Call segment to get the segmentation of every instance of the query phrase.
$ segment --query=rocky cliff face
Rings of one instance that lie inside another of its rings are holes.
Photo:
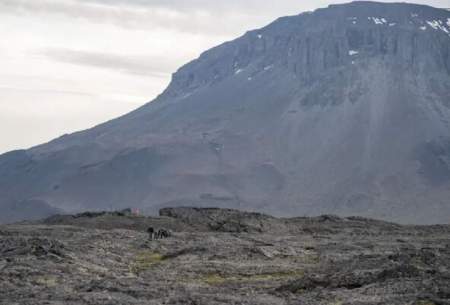
[[[361,215],[405,222],[425,223],[448,222],[450,214],[450,34],[450,12],[425,6],[405,4],[385,4],[359,1],[351,4],[337,5],[292,17],[281,18],[264,28],[253,31],[208,51],[176,72],[170,85],[156,100],[127,115],[89,130],[66,136],[27,151],[13,152],[0,157],[0,206],[4,208],[39,202],[38,206],[70,212],[91,209],[138,207],[150,213],[169,205],[215,206],[263,211],[276,215],[315,215],[325,213]],[[22,216],[20,210],[2,221]]]

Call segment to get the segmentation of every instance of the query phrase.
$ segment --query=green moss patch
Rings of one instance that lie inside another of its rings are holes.
[[[130,267],[130,272],[135,273],[133,274],[138,274],[161,262],[165,259],[163,255],[149,251],[142,251],[138,253],[137,253],[134,258],[129,267]]]
[[[274,281],[303,276],[305,272],[296,270],[294,271],[265,273],[257,274],[251,274],[227,275],[222,275],[218,273],[214,273],[208,274],[201,278],[200,282],[210,285],[218,285],[230,283],[240,283],[257,282]]]

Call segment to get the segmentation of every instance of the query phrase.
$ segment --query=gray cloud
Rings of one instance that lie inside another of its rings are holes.
[[[307,10],[312,10],[320,7],[324,7],[330,4],[350,2],[353,0],[330,0],[301,1],[297,0],[232,0],[222,1],[200,0],[76,0],[80,2],[101,4],[111,6],[121,6],[128,5],[144,7],[160,7],[182,11],[204,10],[206,11],[223,12],[221,13],[232,11],[243,13],[251,13],[256,14],[267,13],[271,15],[284,11],[290,11],[295,14]],[[447,0],[411,0],[406,2],[423,4],[438,7],[443,7],[448,8],[450,4]],[[399,2],[396,0],[378,0],[382,2]]]
[[[244,1],[240,0],[215,1],[207,0],[78,0],[76,1],[87,3],[95,3],[109,6],[126,5],[130,5],[144,7],[157,7],[177,10],[180,11],[192,11],[196,10],[211,11],[219,11],[223,13],[229,11],[247,12],[251,10],[255,13],[254,9],[256,9],[260,12],[275,9],[281,6],[275,1],[248,0]],[[301,8],[306,6],[315,7],[327,1],[315,1],[320,3],[308,5],[303,4],[296,0],[286,0],[277,2],[282,3],[281,7]]]
[[[263,13],[268,13],[273,14],[282,11],[289,10],[294,13],[299,13],[306,10],[311,10],[329,5],[329,4],[350,2],[356,0],[346,0],[342,1],[338,0],[331,1],[327,0],[306,1],[292,0],[232,0],[222,1],[200,0],[76,0],[80,2],[101,4],[110,6],[125,5],[129,5],[145,7],[161,7],[185,11],[201,10],[226,12],[227,11],[235,11],[258,14]],[[438,7],[450,7],[448,0],[411,0],[406,2],[423,4]],[[383,2],[399,2],[395,0],[377,0]]]
[[[72,64],[107,69],[118,72],[134,74],[142,76],[167,78],[172,73],[178,68],[173,62],[167,58],[152,56],[127,56],[110,53],[102,53],[74,50],[59,48],[48,48],[37,53],[52,60]]]
[[[350,2],[339,0],[332,1],[326,0],[307,1],[291,0],[232,0],[222,1],[200,0],[41,0],[37,1],[23,0],[0,0],[0,14],[13,13],[17,14],[24,13],[64,14],[73,18],[82,18],[91,22],[102,23],[108,23],[127,28],[152,29],[158,28],[171,29],[181,32],[199,33],[211,35],[218,34],[226,35],[235,34],[243,30],[243,24],[258,26],[264,25],[279,16],[296,14],[319,7],[324,7],[332,3]],[[449,7],[448,0],[417,0],[412,2],[426,4],[438,7]],[[396,2],[388,0],[386,2]]]
[[[76,96],[89,97],[95,97],[95,95],[91,93],[84,92],[78,91],[65,90],[51,89],[45,89],[25,88],[18,88],[14,87],[0,86],[0,90],[5,91],[6,91],[29,92],[41,94],[41,93],[48,94],[70,95]]]
[[[193,6],[187,11],[188,5],[177,6],[159,1],[146,3],[137,0],[127,1],[113,0],[109,1],[95,0],[41,0],[37,1],[21,0],[0,0],[0,14],[53,14],[58,14],[68,16],[72,18],[79,18],[96,23],[107,23],[126,28],[153,30],[158,28],[198,34],[202,33],[227,35],[241,30],[243,14],[237,13],[232,10],[220,10],[209,5],[203,6]],[[245,19],[261,19],[260,15],[256,14],[251,16],[245,15]]]

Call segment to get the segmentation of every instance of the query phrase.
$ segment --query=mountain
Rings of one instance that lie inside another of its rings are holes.
[[[348,4],[336,5],[291,17],[284,17],[261,29],[248,32],[240,38],[211,49],[177,71],[167,89],[153,101],[126,115],[88,130],[65,136],[29,150],[10,152],[0,157],[0,221],[10,221],[59,212],[73,212],[134,207],[151,214],[166,206],[214,206],[259,211],[278,216],[324,214],[357,215],[408,223],[448,223],[450,214],[450,11],[412,4],[391,4],[360,1]]]

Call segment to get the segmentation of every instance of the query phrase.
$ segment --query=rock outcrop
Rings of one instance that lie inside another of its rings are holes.
[[[357,217],[343,218],[332,216],[280,219],[258,214],[233,211],[186,209],[162,210],[166,216],[154,218],[116,214],[90,215],[62,219],[52,224],[52,219],[0,227],[0,305],[23,304],[57,304],[80,305],[88,304],[123,305],[139,304],[158,305],[194,304],[205,305],[245,304],[250,305],[338,304],[355,305],[383,304],[400,305],[441,305],[450,303],[450,226],[404,226]],[[167,239],[150,240],[143,223],[153,227],[172,228],[173,234]],[[251,224],[258,220],[263,228],[276,225],[277,230],[236,230],[234,219],[240,219],[240,223]],[[127,222],[130,229],[114,225]],[[219,227],[208,224],[223,223]]]

